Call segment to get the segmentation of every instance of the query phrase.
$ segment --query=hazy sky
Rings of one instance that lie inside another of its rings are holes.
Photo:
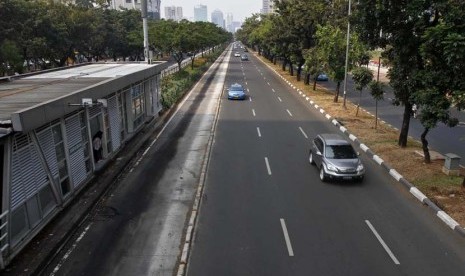
[[[222,11],[226,20],[226,13],[233,13],[233,21],[244,21],[245,18],[250,17],[254,13],[259,13],[262,6],[262,0],[194,0],[161,0],[161,14],[162,18],[165,18],[165,6],[179,6],[183,8],[183,16],[188,19],[193,19],[194,15],[194,6],[201,4],[207,6],[208,18],[209,22],[211,19],[211,14],[216,8]]]

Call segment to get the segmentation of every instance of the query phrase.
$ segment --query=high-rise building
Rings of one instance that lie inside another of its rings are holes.
[[[231,13],[227,13],[226,16],[226,30],[229,32],[234,32],[234,30],[232,26],[233,18],[233,14]]]
[[[136,9],[141,10],[141,0],[111,0],[111,8],[116,10],[129,9]],[[160,19],[160,1],[162,0],[147,0],[148,12],[148,18],[157,20]]]
[[[194,21],[199,22],[197,21],[208,22],[208,18],[207,7],[206,5],[201,5],[201,4],[194,7]]]
[[[211,15],[211,22],[217,25],[217,26],[222,28],[225,29],[225,22],[223,14],[223,12],[217,9],[213,11]]]
[[[169,20],[180,21],[184,18],[183,17],[182,7],[168,6],[169,7],[165,7],[165,19]]]
[[[274,0],[263,0],[262,9],[261,13],[263,14],[267,14],[272,13],[275,11]]]

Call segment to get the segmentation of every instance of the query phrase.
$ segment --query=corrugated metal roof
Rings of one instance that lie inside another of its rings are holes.
[[[73,67],[55,71],[47,72],[25,77],[15,77],[12,81],[0,83],[0,121],[5,121],[12,120],[12,113],[20,113],[25,110],[46,105],[61,98],[69,96],[79,91],[83,91],[100,83],[111,81],[111,79],[120,79],[138,72],[142,72],[161,64],[161,63],[152,64],[120,63],[98,63],[87,65]],[[116,91],[108,91],[109,94]]]

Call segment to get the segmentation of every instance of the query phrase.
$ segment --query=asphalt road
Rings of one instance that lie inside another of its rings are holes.
[[[101,200],[97,206],[82,223],[80,227],[41,274],[46,275],[116,275],[120,276],[149,275],[172,275],[176,271],[184,236],[185,224],[193,204],[194,196],[199,182],[202,164],[211,133],[211,129],[216,117],[219,99],[222,91],[228,61],[220,58],[210,69],[179,105],[178,110],[158,135],[154,135],[118,181]]]
[[[319,132],[337,132],[336,128],[300,97],[293,90],[253,56],[249,55],[252,60],[243,62],[232,56],[226,77],[226,87],[234,82],[242,82],[248,90],[249,97],[244,101],[229,101],[223,96],[210,159],[202,201],[187,270],[188,276],[221,275],[442,275],[465,275],[465,240],[451,230],[427,208],[423,206],[376,164],[361,155],[368,172],[363,183],[321,183],[316,169],[307,162],[310,141]]]
[[[429,143],[429,148],[442,154],[453,153],[461,156],[461,165],[465,167],[465,112],[452,109],[451,113],[453,117],[458,118],[460,123],[455,127],[451,128],[440,122],[436,128],[430,130],[426,137]],[[378,102],[378,117],[400,130],[402,124],[404,108],[403,106],[396,106],[391,103],[394,97],[392,89],[388,86],[383,100]],[[373,114],[375,114],[375,101],[366,88],[362,93],[361,102],[361,106]],[[409,135],[420,141],[420,137],[424,129],[419,120],[412,118],[410,121]],[[349,75],[347,90],[347,99],[356,104],[360,101],[359,92],[354,89],[354,84]],[[319,82],[319,84],[335,92],[336,85],[333,81]],[[342,83],[340,92],[341,94],[340,101],[342,101],[343,85]]]

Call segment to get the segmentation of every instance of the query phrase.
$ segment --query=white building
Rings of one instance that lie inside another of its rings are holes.
[[[194,21],[199,22],[199,21],[204,22],[208,22],[208,17],[207,6],[205,5],[200,5],[202,4],[195,6],[194,7]]]
[[[262,9],[261,13],[264,14],[269,14],[274,12],[275,11],[274,0],[263,0]]]
[[[223,14],[223,12],[217,9],[218,10],[214,10],[211,15],[211,22],[217,25],[217,26],[222,28],[225,29],[225,22]]]
[[[170,6],[166,7],[165,8],[165,19],[168,20],[181,21],[183,18],[183,14],[182,7]]]
[[[129,9],[136,9],[141,10],[141,0],[112,0],[111,3],[111,8],[116,10]],[[148,18],[151,19],[156,19],[156,20],[160,19],[160,1],[162,0],[147,0],[148,12]]]

